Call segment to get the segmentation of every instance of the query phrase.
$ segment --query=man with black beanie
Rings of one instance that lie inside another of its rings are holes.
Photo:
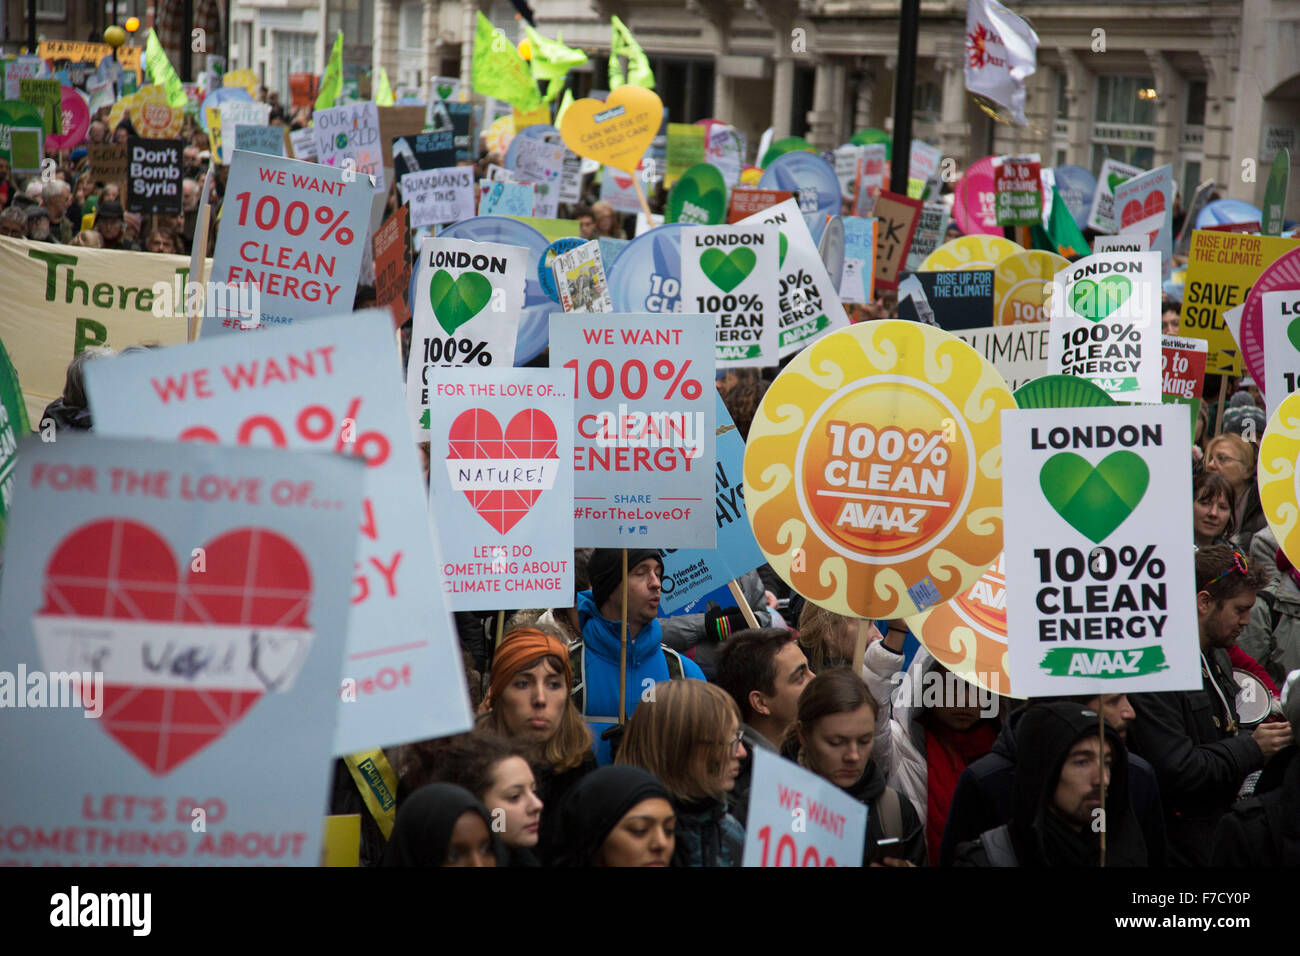
[[[595,549],[587,566],[591,589],[577,594],[579,623],[582,634],[582,645],[570,652],[574,670],[573,695],[596,740],[596,754],[599,764],[609,764],[612,758],[609,739],[602,739],[603,732],[619,722],[623,619],[627,622],[626,676],[623,700],[626,715],[630,715],[640,701],[651,699],[655,682],[682,677],[704,680],[704,675],[696,663],[661,645],[662,633],[657,617],[664,568],[659,552],[653,549],[627,549],[626,610],[624,606],[623,555],[619,549]]]

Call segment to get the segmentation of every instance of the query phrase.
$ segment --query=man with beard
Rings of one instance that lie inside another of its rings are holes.
[[[1249,567],[1246,556],[1227,544],[1202,548],[1195,554],[1198,624],[1203,683],[1200,690],[1136,694],[1131,697],[1136,715],[1128,734],[1129,745],[1155,767],[1166,814],[1169,864],[1179,866],[1210,866],[1215,827],[1232,805],[1246,777],[1291,742],[1291,727],[1286,722],[1261,724],[1249,735],[1240,731],[1234,699],[1238,691],[1227,651],[1247,624],[1257,591],[1265,584],[1262,570]]]

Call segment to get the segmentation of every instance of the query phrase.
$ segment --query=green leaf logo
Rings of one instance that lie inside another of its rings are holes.
[[[788,241],[784,232],[779,232],[779,253],[778,268],[782,268],[788,251]]]
[[[751,273],[756,264],[757,257],[753,250],[747,247],[739,247],[728,254],[717,248],[708,249],[700,255],[699,263],[706,277],[716,286],[724,292],[731,292]]]
[[[1116,187],[1126,181],[1131,177],[1116,173],[1110,173],[1108,176],[1108,184],[1111,192],[1113,193]]]
[[[446,100],[453,90],[453,86],[444,84],[437,87],[437,90],[441,99]]]
[[[492,285],[489,279],[478,273],[468,271],[454,280],[446,270],[440,269],[433,275],[429,288],[430,302],[439,325],[450,335],[477,315],[488,303],[492,294]]]
[[[1287,334],[1290,341],[1295,348],[1300,352],[1300,317],[1290,323],[1287,330]]]
[[[1051,456],[1040,471],[1040,487],[1054,510],[1071,526],[1098,545],[1126,520],[1142,499],[1149,484],[1149,469],[1142,457],[1132,451],[1122,450],[1108,455],[1095,467],[1082,457],[1072,452],[1064,452]]]
[[[1094,322],[1100,321],[1114,312],[1130,297],[1132,290],[1132,283],[1126,276],[1112,275],[1097,282],[1087,279],[1074,283],[1070,293],[1070,306],[1077,314]]]

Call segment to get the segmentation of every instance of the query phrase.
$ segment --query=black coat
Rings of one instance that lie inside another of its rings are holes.
[[[1228,721],[1236,726],[1235,695],[1238,689],[1231,677],[1232,667],[1225,650],[1213,649],[1207,653],[1214,675],[1203,674],[1203,688],[1197,691],[1136,694],[1129,697],[1137,715],[1128,733],[1128,744],[1155,768],[1164,805],[1168,842],[1168,863],[1175,866],[1209,866],[1214,833],[1219,821],[1231,807],[1246,776],[1264,765],[1264,754],[1249,734],[1228,732]]]
[[[1239,804],[1222,818],[1215,833],[1212,860],[1214,866],[1255,867],[1281,866],[1300,867],[1300,761],[1297,757],[1298,748],[1293,746],[1275,756],[1268,766],[1270,770],[1282,760],[1289,761],[1279,786],[1265,793],[1259,793]]]
[[[1025,711],[1022,707],[1013,712],[999,734],[990,753],[970,763],[960,775],[943,834],[939,857],[939,866],[953,866],[958,845],[977,839],[981,834],[1010,820],[1014,796],[1014,775],[1016,755],[1015,730]],[[1130,801],[1147,850],[1148,865],[1163,866],[1166,861],[1166,834],[1159,786],[1154,768],[1144,759],[1130,752],[1128,756]]]
[[[585,776],[597,768],[594,754],[588,752],[584,757],[583,762],[576,767],[559,773],[548,767],[539,767],[536,782],[537,796],[544,802],[539,823],[539,841],[533,853],[542,865],[552,865],[559,848],[555,844],[559,822],[560,808],[569,790]]]

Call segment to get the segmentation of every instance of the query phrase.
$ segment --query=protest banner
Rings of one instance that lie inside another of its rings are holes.
[[[410,172],[455,166],[454,136],[451,130],[427,132],[418,133],[394,138],[388,143],[392,156],[392,164],[398,179]]]
[[[471,722],[455,633],[440,582],[440,560],[429,522],[417,453],[404,419],[401,389],[394,375],[399,359],[387,311],[369,310],[282,330],[255,343],[222,338],[87,368],[87,383],[96,414],[96,430],[108,434],[227,445],[268,444],[278,448],[328,451],[365,462],[363,492],[346,511],[349,534],[330,550],[348,558],[349,573],[336,584],[351,599],[337,618],[348,626],[344,669],[329,686],[339,712],[335,755],[468,730]]]
[[[14,482],[14,470],[17,458],[19,438],[28,434],[30,430],[29,419],[17,373],[10,360],[4,344],[0,341],[0,544],[4,543],[5,519],[12,501]]]
[[[923,289],[937,326],[951,332],[966,328],[980,328],[993,324],[994,272],[985,268],[953,271],[922,271],[915,274]]]
[[[753,188],[749,187],[738,187],[731,190],[729,198],[726,224],[734,224],[794,198],[795,194],[791,191]]]
[[[1147,237],[1148,248],[1162,255],[1162,280],[1168,280],[1172,273],[1172,242],[1171,219],[1174,208],[1174,188],[1172,167],[1167,164],[1133,177],[1115,187],[1113,203],[1118,223],[1118,235],[1137,234]]]
[[[383,166],[387,169],[394,167],[393,142],[400,137],[417,137],[423,132],[425,125],[425,107],[421,105],[377,106],[379,129],[378,141],[381,149]],[[453,151],[447,162],[437,165],[454,165],[454,133],[453,141],[446,146]]]
[[[351,170],[356,174],[374,176],[376,190],[387,191],[377,108],[373,101],[338,106],[316,111],[313,116],[317,162],[323,165]]]
[[[921,266],[921,262],[943,243],[949,220],[946,206],[941,202],[924,202],[922,209],[905,262],[906,271],[915,273]]]
[[[432,389],[430,436],[430,493],[437,506],[432,509],[438,538],[443,543],[442,574],[451,609],[481,611],[531,606],[548,607],[569,599],[573,592],[573,437],[574,404],[570,377],[563,369],[452,369],[440,374]]]
[[[281,157],[285,156],[285,128],[281,126],[264,126],[242,124],[233,127],[233,139],[227,139],[235,149]]]
[[[670,191],[665,212],[665,221],[697,225],[716,225],[725,222],[727,210],[727,187],[721,172],[713,164],[699,163],[684,171]]]
[[[864,304],[874,301],[876,232],[878,225],[877,220],[849,216],[843,217],[844,237],[844,264],[840,282],[839,293],[843,302]]]
[[[1280,399],[1270,417],[1260,444],[1257,479],[1265,518],[1279,546],[1294,566],[1300,566],[1300,522],[1295,521],[1300,509],[1300,492],[1296,491],[1295,464],[1300,458],[1300,394],[1292,393]]]
[[[888,165],[886,144],[881,143],[862,146],[858,158],[855,179],[853,206],[854,215],[860,217],[872,217],[874,203],[881,191],[888,188],[890,171]]]
[[[1040,181],[1041,173],[1041,156],[1034,153],[1020,156],[1004,156],[994,158],[993,165],[995,219],[997,226],[1031,226],[1041,221],[1043,201]]]
[[[350,555],[361,496],[362,468],[347,460],[258,449],[215,449],[136,440],[61,438],[56,443],[26,442],[18,466],[0,607],[6,626],[0,669],[21,675],[26,706],[6,710],[0,756],[33,776],[7,774],[0,788],[6,818],[3,865],[317,865],[321,808],[328,797],[333,736],[340,709],[329,691],[338,685],[343,657]]]
[[[373,238],[376,304],[388,307],[392,313],[394,326],[399,327],[412,317],[410,302],[411,261],[410,234],[408,223],[408,207],[402,204],[377,230]]]
[[[1055,274],[1069,266],[1068,260],[1058,254],[1041,250],[1030,250],[1009,256],[1001,260],[994,271],[993,306],[993,325],[1048,322],[1049,318],[1048,304]]]
[[[28,78],[24,77],[19,80],[20,93],[18,98],[36,109],[42,117],[42,129],[47,136],[62,134],[62,94],[60,82],[56,79]]]
[[[1118,218],[1115,212],[1114,194],[1117,187],[1129,179],[1143,173],[1142,169],[1105,157],[1097,178],[1097,187],[1093,195],[1092,203],[1086,224],[1090,228],[1102,233],[1115,234],[1118,230]]]
[[[583,546],[628,548],[634,546],[714,548],[716,540],[714,513],[704,505],[712,501],[715,464],[714,398],[703,390],[713,374],[711,351],[713,324],[709,317],[695,314],[613,314],[584,318],[581,314],[552,314],[550,328],[550,367],[571,370],[575,398],[574,481],[575,544]]]
[[[407,409],[414,428],[424,441],[430,426],[430,409],[434,401],[432,387],[438,376],[434,369],[466,365],[509,367],[513,362],[529,267],[528,251],[519,246],[429,236],[420,244],[413,293],[411,346],[407,374]]]
[[[715,389],[715,444],[716,448],[715,493],[716,547],[709,549],[662,549],[661,554],[664,565],[660,611],[668,614],[676,612],[765,563],[765,559],[754,538],[745,509],[742,481],[745,444],[721,396]]]
[[[61,40],[42,40],[38,43],[37,56],[42,59],[53,61],[64,61],[97,64],[106,57],[113,55],[113,48],[106,43],[80,42]]]
[[[604,266],[600,243],[594,241],[584,243],[579,240],[579,244],[555,256],[549,268],[559,301],[565,312],[613,312],[613,307]]]
[[[1015,407],[1010,390],[992,365],[955,336],[916,322],[885,320],[857,324],[826,337],[796,355],[769,388],[751,424],[744,468],[744,495],[756,539],[773,569],[805,598],[840,614],[870,619],[909,616],[969,589],[1001,549],[1001,464],[998,409]]]
[[[1076,261],[1054,278],[1050,312],[1052,331],[1049,347],[1049,374],[1071,375],[1092,381],[1117,400],[1148,403],[1160,402],[1160,321],[1161,285],[1159,276],[1160,258],[1156,252],[1095,254]]]
[[[1267,286],[1259,293],[1296,286],[1287,279],[1300,272],[1300,257],[1289,257],[1285,266],[1280,261],[1286,254],[1300,247],[1300,239],[1240,235],[1198,229],[1193,232],[1187,268],[1179,332],[1179,336],[1205,339],[1209,344],[1207,373],[1240,376],[1243,366],[1241,351],[1224,323],[1223,311],[1238,305],[1248,304],[1242,323],[1242,340],[1262,345],[1262,331],[1257,318],[1259,306],[1247,301],[1247,296],[1257,286]],[[1262,364],[1255,369],[1257,383],[1263,373]],[[1270,282],[1261,282],[1266,273],[1270,274]],[[1287,284],[1275,286],[1271,282],[1279,280]],[[1280,267],[1275,271],[1269,268],[1276,263]]]
[[[182,157],[185,144],[184,140],[154,140],[129,137],[127,142],[128,162],[127,188],[125,194],[125,207],[128,212],[179,216],[182,212],[181,186],[183,171]]]
[[[777,321],[780,314],[779,287],[780,230],[775,225],[689,226],[682,233],[682,300],[684,309],[714,316],[714,360],[719,367],[747,367],[776,365],[778,361]]]
[[[921,201],[882,190],[876,198],[871,214],[877,219],[875,261],[875,283],[882,289],[896,289],[899,271],[903,268],[924,205]]]
[[[839,297],[795,200],[791,199],[742,220],[739,225],[750,226],[768,224],[779,226],[780,245],[778,260],[779,283],[778,294],[779,321],[778,330],[779,356],[786,357],[826,334],[849,324]]]
[[[480,193],[478,214],[482,216],[491,215],[514,216],[532,216],[536,202],[535,183],[498,182],[489,182],[484,180],[479,183]]]
[[[1190,443],[1184,410],[1165,405],[1132,407],[1045,409],[1021,409],[1002,412],[1003,453],[1016,466],[1005,469],[1003,488],[1010,680],[1017,695],[1033,696],[1198,690],[1202,687],[1191,529],[1187,516],[1191,502]]]
[[[834,783],[774,753],[756,748],[754,752],[742,866],[749,867],[858,867],[863,865],[868,809],[866,804],[855,799]],[[802,820],[803,826],[792,826],[792,820]]]
[[[211,296],[206,304],[202,335],[209,336],[290,324],[347,309],[354,296],[364,247],[372,192],[370,181],[365,176],[348,177],[344,171],[290,159],[236,151],[231,158],[224,213],[214,252],[212,277],[229,287],[257,289],[257,309],[247,309],[248,296],[237,296],[237,304]]]
[[[666,167],[664,173],[664,187],[671,190],[689,168],[705,162],[706,127],[693,124],[668,123],[666,147]]]
[[[451,167],[406,174],[399,179],[402,200],[410,207],[411,226],[415,228],[457,222],[474,216],[474,169],[470,167]]]
[[[960,328],[953,330],[953,334],[962,339],[991,364],[1013,390],[1047,374],[1049,322],[1041,322],[983,328]]]

